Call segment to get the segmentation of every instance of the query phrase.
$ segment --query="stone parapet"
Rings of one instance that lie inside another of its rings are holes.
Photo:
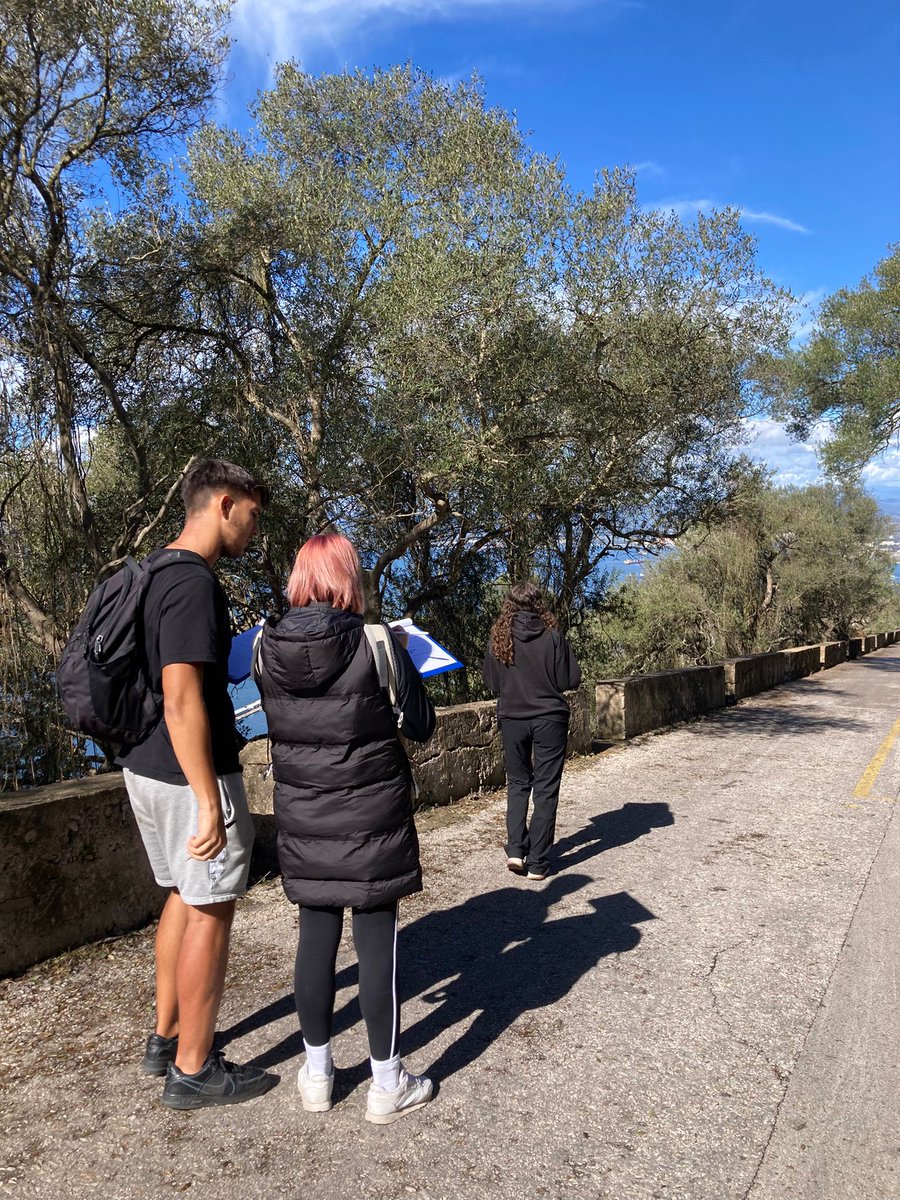
[[[92,941],[141,927],[159,914],[167,894],[153,879],[120,773],[109,774],[0,796],[0,976],[16,973],[43,959]],[[485,788],[501,787],[506,776],[495,701],[439,709],[435,737],[426,745],[407,743],[420,791],[419,803],[443,804]],[[253,880],[277,870],[276,836],[272,806],[273,791],[268,738],[251,741],[241,753],[245,784],[256,833],[251,871]],[[592,736],[592,710],[588,688],[568,694],[570,704],[569,753],[582,754],[590,751]]]
[[[725,674],[726,691],[728,696],[735,701],[779,685],[784,681],[785,662],[780,652],[776,652],[751,655],[725,660],[723,665]]]
[[[419,791],[418,804],[446,804],[482,790],[500,787],[505,781],[505,765],[495,700],[438,709],[434,735],[427,744],[404,741]],[[270,752],[268,738],[261,738],[248,743],[241,754],[249,803],[254,814],[267,815],[272,813],[273,782],[270,771]],[[568,750],[570,755],[588,753],[591,749],[593,717],[589,689],[584,686],[567,695],[570,707]]]
[[[596,736],[599,741],[618,741],[675,723],[724,706],[726,702],[725,669],[719,665],[695,667],[599,682],[596,686]]]
[[[848,660],[849,654],[849,641],[836,641],[820,644],[820,660],[822,669],[829,669]]]
[[[810,646],[789,648],[778,652],[783,658],[785,665],[784,678],[785,682],[806,677],[820,671],[822,667],[820,644]]]
[[[18,972],[41,960],[91,941],[137,928],[158,915],[166,895],[153,879],[131,811],[121,774],[116,773],[0,796],[0,976]]]

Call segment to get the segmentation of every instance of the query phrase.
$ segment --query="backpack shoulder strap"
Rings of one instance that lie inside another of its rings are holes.
[[[397,672],[394,649],[389,630],[383,624],[367,624],[363,626],[363,631],[369,643],[374,658],[380,685],[387,692],[393,710],[397,719],[398,728],[402,728],[403,714],[398,705]]]
[[[265,626],[265,621],[259,628],[252,645],[251,654],[250,679],[259,687],[259,663],[262,637]]]

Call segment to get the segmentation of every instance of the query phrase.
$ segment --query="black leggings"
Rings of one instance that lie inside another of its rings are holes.
[[[368,1035],[370,1055],[381,1062],[397,1053],[400,1007],[397,986],[396,954],[397,940],[397,901],[377,908],[352,910],[352,933],[359,964],[359,1000]],[[335,964],[342,931],[344,911],[341,907],[319,908],[300,906],[299,937],[295,970],[295,1001],[304,1039],[309,1045],[320,1046],[330,1041],[335,997]]]

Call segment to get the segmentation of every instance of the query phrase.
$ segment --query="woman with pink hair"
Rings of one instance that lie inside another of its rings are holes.
[[[330,1110],[334,1072],[331,1033],[335,993],[335,966],[346,907],[352,909],[352,931],[359,962],[360,1003],[368,1034],[373,1081],[368,1093],[366,1119],[384,1125],[421,1107],[432,1098],[431,1080],[406,1072],[398,1052],[397,924],[399,899],[422,889],[421,870],[412,804],[413,782],[407,756],[399,740],[396,713],[380,682],[368,639],[363,635],[364,598],[359,560],[350,541],[331,532],[310,538],[299,550],[287,586],[288,614],[265,622],[256,672],[271,737],[279,859],[286,897],[299,906],[299,938],[295,975],[295,998],[307,1056],[297,1079],[304,1109],[315,1112]],[[435,714],[421,679],[399,638],[392,634],[397,679],[396,707],[403,713],[403,736],[426,742],[434,730]]]

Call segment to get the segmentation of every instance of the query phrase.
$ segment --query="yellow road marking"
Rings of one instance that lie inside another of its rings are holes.
[[[900,733],[900,718],[898,718],[873,757],[853,791],[854,798],[863,799],[867,798],[883,765],[889,754],[895,741]]]

